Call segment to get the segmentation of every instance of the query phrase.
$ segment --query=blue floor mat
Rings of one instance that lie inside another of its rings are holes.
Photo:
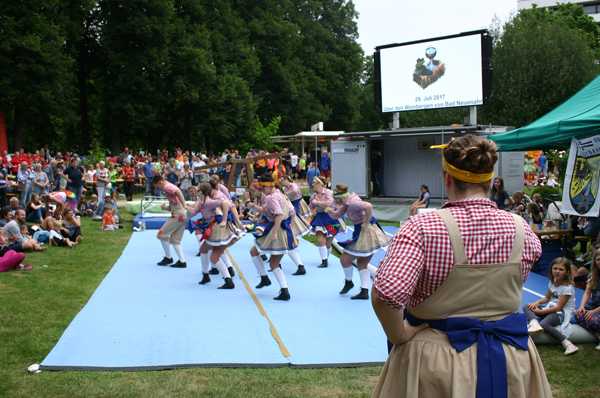
[[[123,254],[102,282],[89,301],[68,327],[59,341],[42,363],[42,367],[48,369],[154,369],[196,366],[287,366],[289,361],[284,357],[271,336],[268,326],[237,277],[235,281],[238,285],[234,291],[216,290],[222,281],[215,277],[210,285],[200,286],[196,283],[201,277],[200,260],[195,255],[198,245],[192,235],[186,233],[184,237],[185,253],[188,259],[188,269],[161,267],[154,264],[163,257],[162,249],[155,237],[156,231],[146,231],[133,234]]]
[[[267,319],[262,315],[238,276],[234,280],[237,288],[232,291],[216,290],[222,281],[216,276],[208,286],[198,286],[201,275],[199,258],[194,256],[198,247],[192,235],[185,233],[183,245],[188,259],[188,269],[177,269],[155,266],[163,254],[152,230],[133,234],[121,257],[42,363],[42,369],[137,370],[200,366],[281,366],[297,365],[332,366],[338,365],[347,366],[384,362],[387,356],[384,336],[368,301],[355,302],[337,293],[343,282],[343,274],[339,261],[332,256],[330,268],[318,270],[315,266],[320,263],[317,249],[306,241],[302,242],[302,252],[309,274],[302,277],[290,276],[295,267],[289,258],[284,259],[283,266],[288,277],[292,298],[291,302],[277,302],[273,300],[279,289],[272,274],[273,286],[256,291],[256,296],[279,333],[281,345],[274,338]],[[230,253],[252,287],[258,280],[248,252],[253,243],[252,236],[247,236],[232,248]],[[358,286],[358,275],[354,277]]]
[[[387,357],[386,338],[371,307],[370,300],[350,300],[350,296],[359,292],[360,286],[358,272],[354,273],[355,288],[347,295],[341,297],[338,293],[344,283],[344,275],[341,265],[336,257],[330,255],[328,268],[316,268],[321,262],[317,248],[306,241],[301,241],[301,255],[308,273],[303,276],[290,275],[297,269],[290,258],[285,256],[281,262],[289,284],[292,301],[288,303],[277,302],[272,299],[278,292],[278,286],[273,276],[271,286],[256,291],[272,321],[276,326],[283,341],[291,354],[291,364],[295,366],[350,366],[365,365],[384,362]],[[231,251],[236,259],[242,259],[239,264],[254,285],[259,280],[256,272],[250,262],[247,254],[252,244],[252,240],[244,240],[235,245]]]

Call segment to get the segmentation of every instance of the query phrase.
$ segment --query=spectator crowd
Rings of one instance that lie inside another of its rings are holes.
[[[309,186],[316,176],[329,177],[331,166],[328,152],[324,150],[319,159],[320,167],[305,154],[298,155],[285,149],[276,153],[269,153],[263,150],[252,150],[242,156],[237,149],[226,150],[216,156],[177,149],[172,153],[165,149],[151,153],[142,150],[134,152],[125,147],[120,154],[107,156],[101,159],[93,159],[68,152],[51,152],[47,146],[33,152],[26,152],[23,148],[12,154],[4,152],[0,157],[0,262],[8,260],[8,265],[0,267],[0,271],[10,268],[29,269],[23,263],[23,252],[45,250],[47,246],[74,247],[81,241],[80,216],[87,216],[100,221],[103,230],[113,230],[119,228],[119,210],[117,204],[120,195],[130,202],[135,192],[147,195],[160,195],[152,188],[152,178],[158,174],[181,189],[186,200],[196,200],[197,186],[216,174],[226,183],[236,186],[248,185],[248,174],[255,178],[269,172],[276,179],[288,174],[296,179],[307,179]]]

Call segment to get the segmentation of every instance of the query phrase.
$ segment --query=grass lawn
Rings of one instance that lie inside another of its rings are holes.
[[[130,235],[130,216],[123,214],[126,219],[125,228],[116,232],[99,232],[99,223],[83,219],[83,242],[73,249],[51,247],[46,252],[28,255],[27,261],[35,268],[30,272],[12,272],[0,274],[0,365],[0,397],[128,397],[132,396],[155,397],[194,396],[217,397],[368,397],[377,379],[380,367],[321,369],[192,369],[168,371],[128,372],[44,372],[34,375],[27,374],[26,367],[33,363],[39,363],[47,355],[69,323],[83,306],[119,256]],[[556,397],[600,397],[600,353],[587,344],[574,356],[564,357],[559,346],[539,348]]]

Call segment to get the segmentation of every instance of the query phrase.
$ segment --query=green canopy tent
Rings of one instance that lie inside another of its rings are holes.
[[[565,149],[569,147],[572,138],[583,138],[600,134],[600,75],[573,96],[550,112],[528,125],[508,132],[489,136],[491,140],[495,141],[501,151],[520,151],[538,149]]]

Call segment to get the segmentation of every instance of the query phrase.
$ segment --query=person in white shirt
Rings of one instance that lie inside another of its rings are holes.
[[[291,174],[293,178],[297,178],[298,176],[298,165],[299,159],[298,155],[294,153],[290,153],[290,160],[291,170]]]

